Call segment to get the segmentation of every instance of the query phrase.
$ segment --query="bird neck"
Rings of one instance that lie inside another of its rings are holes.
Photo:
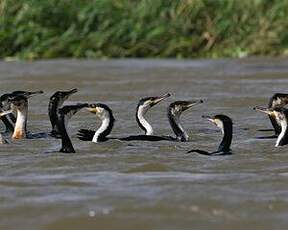
[[[93,137],[92,142],[96,143],[100,141],[104,141],[107,140],[107,136],[111,133],[114,123],[115,120],[112,114],[109,115],[109,116],[102,119],[101,118],[102,122],[101,125],[95,133]]]
[[[189,137],[188,135],[180,123],[180,115],[175,115],[170,111],[168,111],[168,117],[170,125],[173,131],[176,136],[176,139],[182,141],[188,141]]]
[[[16,118],[13,113],[11,113],[7,115],[9,121],[13,126],[13,132],[14,130],[14,125],[16,122]],[[11,108],[11,104],[9,103],[7,102],[9,101],[2,101],[2,110],[5,111],[10,110]]]
[[[6,132],[10,132],[13,133],[14,131],[14,125],[8,118],[6,114],[5,116],[1,116],[1,118],[0,118],[4,124],[6,129],[5,133]]]
[[[70,153],[74,153],[75,151],[73,145],[69,136],[66,129],[68,122],[68,117],[63,114],[60,114],[59,120],[57,122],[58,129],[60,133],[61,136],[62,146],[60,150],[60,152]]]
[[[136,119],[139,126],[142,130],[144,130],[146,135],[153,135],[153,129],[152,127],[144,117],[145,113],[146,115],[147,109],[145,109],[141,106],[140,105],[137,109],[136,115]]]
[[[26,107],[22,109],[17,109],[17,117],[14,130],[12,137],[14,139],[21,139],[26,137],[27,132],[26,128],[27,124],[27,120],[28,108]]]
[[[225,123],[227,124],[223,124],[223,128],[221,128],[221,131],[223,135],[223,138],[218,148],[218,151],[222,151],[225,152],[230,151],[230,147],[232,142],[233,132],[233,130],[232,123]]]
[[[57,127],[57,124],[58,116],[57,112],[60,106],[61,108],[62,104],[63,106],[64,100],[60,100],[54,101],[50,100],[48,107],[48,112],[50,121],[52,128],[52,132],[57,133],[59,133],[59,131]]]
[[[58,103],[52,102],[50,100],[49,104],[48,109],[49,118],[52,126],[52,130],[55,130],[56,128],[56,123],[58,118],[57,115]]]
[[[283,119],[285,120],[281,120],[280,125],[281,123],[281,132],[278,137],[276,143],[275,147],[282,146],[288,144],[288,136],[287,123],[287,119]]]
[[[274,129],[275,134],[278,136],[281,132],[281,125],[277,120],[275,117],[275,115],[268,115],[269,118]]]

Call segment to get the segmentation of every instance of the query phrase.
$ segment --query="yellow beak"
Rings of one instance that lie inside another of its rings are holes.
[[[99,112],[99,111],[98,107],[94,107],[96,108],[85,108],[92,113],[96,113],[95,114]]]
[[[269,115],[273,115],[274,113],[274,111],[269,109],[270,108],[259,107],[261,106],[257,106],[253,108],[254,110],[265,113]]]
[[[167,93],[163,95],[158,97],[155,99],[150,101],[151,104],[154,105],[158,104],[158,103],[167,98],[171,96],[169,93]]]

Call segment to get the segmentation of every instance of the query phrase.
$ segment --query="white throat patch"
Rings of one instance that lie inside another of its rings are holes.
[[[92,142],[97,143],[98,141],[99,135],[105,131],[108,127],[110,122],[110,117],[108,111],[107,111],[103,109],[103,110],[100,111],[102,112],[96,113],[96,116],[100,118],[102,122],[101,126],[100,127],[95,133],[93,137]]]
[[[148,110],[149,108],[148,106],[142,105],[140,106],[139,107],[137,112],[137,116],[139,120],[139,121],[141,124],[146,130],[146,135],[153,135],[153,129],[152,127],[147,121],[144,117],[144,116]]]
[[[287,123],[286,119],[284,119],[280,121],[281,127],[281,132],[278,137],[276,143],[275,147],[278,147],[280,143],[280,142],[284,136],[286,132],[287,128]]]

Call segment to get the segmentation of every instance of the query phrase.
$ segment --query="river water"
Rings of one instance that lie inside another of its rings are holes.
[[[44,229],[48,230],[79,229],[172,230],[179,229],[287,229],[288,219],[288,154],[287,147],[274,148],[275,140],[258,140],[257,136],[273,134],[257,130],[270,127],[269,119],[263,114],[253,111],[254,105],[267,105],[269,97],[276,92],[288,92],[288,59],[252,59],[239,60],[203,60],[187,61],[165,60],[116,60],[106,61],[60,60],[28,62],[0,62],[0,71],[1,93],[17,90],[42,90],[46,93],[30,99],[28,129],[32,132],[50,131],[47,109],[49,98],[56,90],[66,90],[76,87],[80,91],[70,97],[66,104],[82,102],[100,102],[108,104],[113,110],[116,120],[111,136],[125,136],[142,133],[135,122],[135,108],[140,97],[154,96],[169,92],[173,95],[150,110],[147,116],[157,135],[169,135],[171,131],[166,115],[167,105],[176,100],[204,99],[204,103],[185,112],[182,116],[182,123],[190,136],[190,142],[178,143],[165,141],[153,143],[136,141],[127,143],[113,140],[97,144],[79,141],[76,137],[77,130],[81,128],[96,128],[100,124],[94,115],[83,110],[75,115],[69,123],[69,131],[77,154],[59,154],[60,140],[52,139],[41,139],[12,141],[0,147],[0,229]],[[234,120],[234,136],[232,147],[234,155],[221,157],[211,157],[185,153],[188,149],[197,148],[213,151],[217,149],[222,134],[213,125],[202,119],[200,115],[213,115],[221,113],[228,115]]]

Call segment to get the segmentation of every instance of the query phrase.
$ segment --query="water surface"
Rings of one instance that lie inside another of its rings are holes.
[[[79,141],[75,135],[79,128],[96,128],[99,124],[94,115],[84,111],[80,112],[71,119],[69,130],[77,154],[68,154],[58,153],[61,141],[53,139],[11,141],[11,144],[0,146],[0,229],[113,229],[138,230],[155,229],[159,230],[190,229],[287,229],[288,218],[288,154],[287,147],[275,148],[275,140],[256,140],[256,136],[273,134],[256,131],[262,128],[270,128],[270,123],[265,115],[251,110],[256,105],[266,105],[270,96],[277,92],[287,92],[288,80],[288,59],[247,59],[245,60],[221,60],[217,61],[203,60],[190,61],[160,60],[133,60],[97,61],[65,60],[26,62],[0,62],[0,71],[1,93],[17,90],[44,90],[45,94],[30,99],[28,129],[33,132],[50,131],[50,125],[47,114],[48,98],[57,90],[67,90],[75,87],[80,90],[70,98],[66,104],[81,102],[100,102],[108,104],[113,110],[116,120],[111,136],[124,136],[141,133],[135,121],[135,109],[139,98],[170,92],[173,96],[153,108],[147,116],[158,135],[169,135],[171,131],[166,115],[167,105],[176,100],[204,99],[205,103],[191,109],[183,114],[182,121],[192,140],[188,143],[162,142],[153,143],[145,142],[122,142],[115,140],[97,144]],[[222,157],[210,157],[194,154],[186,155],[186,151],[192,148],[198,148],[212,151],[217,148],[221,135],[214,126],[201,118],[202,114],[211,115],[221,113],[231,116],[234,122],[235,132],[232,148],[235,155]]]

